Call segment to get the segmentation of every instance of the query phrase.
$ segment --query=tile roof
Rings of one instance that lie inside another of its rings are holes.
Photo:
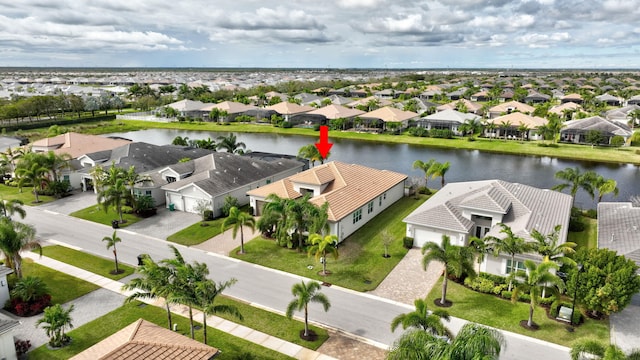
[[[463,113],[453,109],[447,109],[430,115],[422,118],[424,119],[435,120],[451,121],[455,122],[462,123],[469,119],[473,119],[480,120],[480,117],[478,115],[471,113]]]
[[[623,255],[634,261],[640,266],[640,207],[634,207],[632,203],[628,202],[600,202],[597,209],[598,217],[598,247],[605,248],[615,251],[620,255]]]
[[[490,108],[488,112],[499,112],[497,113],[507,112],[514,109],[526,113],[531,113],[536,109],[529,105],[516,101],[509,101],[495,106]]]
[[[68,153],[72,158],[76,158],[82,155],[99,151],[108,150],[131,143],[130,141],[122,139],[116,139],[95,135],[89,135],[72,132],[70,132],[56,136],[35,141],[30,145],[37,147],[56,147],[52,150],[55,154]]]
[[[319,206],[327,202],[329,203],[329,221],[338,221],[382,194],[408,177],[406,175],[386,170],[380,170],[359,165],[334,161],[315,167],[280,181],[249,191],[250,196],[266,197],[272,193],[286,195],[287,198],[296,198],[303,195],[293,190],[293,183],[300,183],[327,186],[319,196],[312,197],[309,201]]]
[[[325,116],[328,119],[349,118],[361,115],[365,113],[365,112],[357,109],[353,109],[338,105],[333,104],[308,112],[308,114],[319,115]]]
[[[626,124],[605,119],[598,116],[594,116],[588,118],[571,120],[564,123],[564,128],[560,131],[563,132],[570,130],[576,130],[585,131],[596,130],[604,133],[623,136],[627,137],[631,136],[633,132],[631,130]]]
[[[230,114],[244,113],[244,112],[257,109],[257,107],[236,102],[224,101],[224,102],[213,104],[207,104],[198,110],[209,112],[215,108],[219,110],[223,110]]]
[[[151,359],[174,359],[207,360],[211,359],[218,354],[219,350],[142,319],[140,319],[70,359],[77,360],[128,360]]]
[[[543,118],[535,116],[531,116],[520,112],[512,112],[512,113],[491,119],[486,119],[486,121],[494,124],[509,123],[513,126],[525,125],[532,129],[547,123],[547,120]]]
[[[362,114],[362,117],[371,118],[375,118],[380,119],[385,122],[401,122],[418,116],[418,114],[410,111],[404,111],[390,106],[386,106],[364,114]]]
[[[551,233],[556,225],[561,225],[563,230],[560,237],[561,242],[566,241],[570,212],[574,199],[569,195],[554,191],[536,188],[531,186],[499,180],[484,180],[467,182],[450,183],[445,186],[403,220],[406,223],[429,227],[459,231],[468,232],[468,224],[463,224],[457,214],[462,214],[462,209],[474,209],[494,212],[504,214],[503,222],[512,228],[513,232],[529,240],[531,231],[535,229],[544,234]],[[499,227],[494,226],[487,235],[502,237]]]
[[[270,106],[265,107],[266,110],[271,110],[276,112],[282,115],[290,115],[309,112],[310,111],[315,110],[315,108],[308,106],[304,106],[293,103],[288,102],[284,101],[277,104]]]

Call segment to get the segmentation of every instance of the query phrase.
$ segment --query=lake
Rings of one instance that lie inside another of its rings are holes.
[[[446,176],[446,182],[453,182],[492,179],[498,179],[530,185],[542,188],[549,188],[560,183],[554,176],[557,171],[570,167],[578,167],[582,170],[591,170],[607,178],[612,178],[617,181],[620,192],[619,196],[605,195],[602,201],[628,201],[631,195],[640,195],[640,185],[637,180],[640,173],[640,166],[628,164],[612,164],[559,159],[548,157],[498,154],[483,152],[476,150],[440,149],[406,144],[392,144],[329,138],[333,145],[329,159],[349,163],[354,163],[380,169],[386,169],[406,174],[410,176],[425,177],[423,172],[412,168],[413,162],[419,159],[425,161],[433,158],[440,162],[450,161],[451,167]],[[317,142],[317,138],[293,135],[248,133],[235,133],[239,142],[244,142],[249,150],[295,155],[302,146]],[[174,130],[168,129],[150,129],[139,131],[109,134],[104,136],[118,136],[133,140],[160,145],[170,144],[177,135],[191,139],[202,139],[210,137],[215,140],[219,136],[228,136],[230,133]],[[576,205],[585,208],[594,208],[597,203],[581,190],[576,197]],[[429,188],[440,188],[440,178],[429,181]]]

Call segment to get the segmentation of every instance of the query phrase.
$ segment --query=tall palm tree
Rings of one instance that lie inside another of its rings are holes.
[[[576,263],[570,258],[565,256],[565,255],[574,253],[577,244],[573,242],[569,242],[559,243],[559,234],[561,229],[561,225],[556,225],[551,233],[547,234],[541,234],[537,229],[532,230],[531,235],[534,241],[531,245],[535,251],[543,257],[543,261],[556,261],[564,264],[573,265]]]
[[[58,304],[45,308],[43,317],[36,322],[36,327],[42,326],[42,328],[46,330],[46,334],[50,339],[49,344],[53,347],[60,347],[65,345],[70,339],[65,333],[66,328],[72,329],[73,327],[71,315],[70,315],[74,308],[73,304],[69,306],[66,310],[59,304]]]
[[[422,264],[423,269],[426,270],[427,266],[433,261],[441,262],[444,266],[444,270],[442,288],[442,294],[438,305],[443,306],[447,305],[446,295],[448,282],[449,273],[458,276],[465,274],[472,276],[476,275],[472,264],[473,255],[470,248],[452,245],[449,236],[443,234],[441,244],[430,242],[425,243],[421,250],[423,255]]]
[[[195,287],[197,303],[203,314],[203,340],[204,344],[207,344],[207,316],[218,313],[223,313],[232,315],[243,321],[243,317],[237,308],[232,305],[214,305],[215,300],[224,290],[237,282],[237,280],[233,278],[225,282],[221,282],[217,283],[212,280],[208,279],[198,282]]]
[[[326,295],[320,292],[321,284],[315,281],[309,281],[308,283],[302,282],[294,284],[291,291],[294,298],[288,305],[286,311],[286,315],[288,318],[292,318],[294,311],[304,311],[304,337],[309,337],[308,314],[308,307],[309,303],[317,303],[321,304],[325,312],[328,311],[331,305]]]
[[[497,360],[502,349],[506,344],[504,338],[500,332],[496,330],[472,323],[468,323],[463,326],[454,339],[449,342],[443,339],[437,338],[427,332],[418,330],[411,330],[405,333],[395,341],[390,351],[387,356],[387,360],[404,360],[408,359],[425,360],[477,360],[481,359],[486,360]]]
[[[304,197],[287,201],[285,210],[287,214],[287,222],[285,225],[288,230],[293,230],[296,234],[298,242],[298,251],[302,252],[304,243],[304,233],[312,222],[310,221],[309,216],[313,211],[308,208],[316,206],[309,202],[310,195],[305,195]]]
[[[630,354],[625,354],[616,344],[604,344],[596,340],[584,339],[574,343],[570,351],[571,359],[572,360],[640,360],[640,350],[633,350]]]
[[[4,217],[9,218],[13,215],[17,213],[22,220],[26,216],[26,212],[23,207],[24,203],[20,200],[16,199],[6,200],[0,198],[0,211]]]
[[[106,241],[107,243],[107,251],[111,248],[113,248],[112,252],[113,251],[115,263],[115,270],[114,274],[120,274],[121,272],[119,269],[118,264],[117,249],[116,244],[120,242],[121,242],[121,238],[118,237],[116,232],[115,229],[112,235],[113,236],[107,236],[103,237],[102,241]]]
[[[246,212],[241,211],[236,207],[231,207],[229,211],[229,215],[223,222],[221,226],[221,230],[223,233],[227,226],[232,225],[232,236],[235,240],[239,229],[240,233],[241,246],[240,249],[240,254],[244,254],[244,232],[243,227],[249,227],[253,231],[255,231],[255,220],[253,216]]]
[[[421,160],[415,160],[412,165],[413,169],[418,169],[422,170],[425,174],[425,188],[427,185],[428,179],[431,173],[430,172],[431,167],[433,166],[436,161],[435,159],[431,159],[426,162],[424,162]]]
[[[59,179],[60,174],[59,174],[61,170],[69,167],[69,162],[73,158],[67,153],[56,154],[52,151],[48,151],[43,158],[43,166],[48,168],[52,176],[54,182],[57,182]]]
[[[126,200],[131,199],[131,193],[123,178],[119,178],[113,184],[107,185],[98,191],[97,203],[102,205],[105,212],[111,207],[115,208],[118,215],[120,223],[124,223],[123,213],[122,208]]]
[[[501,252],[510,255],[512,268],[516,267],[515,256],[518,254],[526,253],[532,250],[532,244],[528,243],[521,237],[515,235],[510,227],[503,223],[498,224],[501,228],[500,233],[506,234],[504,238],[490,237],[486,238],[491,242],[491,245],[494,251],[494,256],[498,256]],[[508,291],[511,291],[513,283],[513,277],[516,271],[512,271],[509,281]]]
[[[172,290],[171,287],[172,275],[169,268],[155,262],[148,256],[142,257],[142,264],[136,270],[140,276],[131,280],[122,287],[125,290],[131,290],[135,292],[126,298],[125,302],[129,302],[140,299],[168,298]],[[165,307],[167,312],[168,324],[168,329],[172,330],[172,319],[169,301],[165,301]]]
[[[237,154],[243,154],[246,148],[246,144],[243,142],[238,142],[235,134],[232,133],[227,136],[218,136],[218,142],[217,147],[225,149],[227,152]]]
[[[453,336],[450,330],[445,327],[442,320],[450,321],[450,316],[445,310],[437,309],[432,312],[429,311],[427,307],[427,303],[425,299],[416,299],[414,302],[415,307],[414,311],[396,316],[392,321],[391,326],[391,331],[395,331],[400,324],[405,331],[408,328],[415,328],[429,333],[435,336],[445,336],[452,340]]]
[[[604,195],[611,193],[617,197],[619,194],[619,189],[617,186],[617,181],[614,179],[606,179],[600,175],[597,175],[593,182],[593,186],[595,190],[598,194],[598,202],[601,202]]]
[[[558,179],[565,181],[565,183],[559,184],[551,188],[554,190],[561,191],[566,188],[570,188],[570,194],[575,197],[578,190],[581,189],[588,193],[593,200],[594,196],[594,184],[598,175],[592,171],[583,172],[577,167],[573,168],[568,168],[556,172],[555,177]]]
[[[430,175],[431,174],[432,178],[440,177],[441,179],[441,187],[444,187],[445,183],[445,175],[448,171],[450,167],[450,162],[446,161],[448,162],[443,163],[439,163],[437,162],[432,165],[429,170]]]
[[[31,225],[9,220],[3,217],[0,221],[0,250],[4,254],[5,260],[5,265],[13,269],[18,279],[22,279],[22,269],[21,265],[22,261],[21,251],[26,251],[36,249],[42,254],[42,248],[38,239],[36,239],[36,229]]]
[[[265,200],[265,203],[262,210],[262,215],[258,221],[257,226],[261,231],[274,234],[278,242],[281,246],[287,243],[289,238],[289,234],[285,225],[287,222],[287,211],[286,213],[287,203],[292,200],[281,198],[275,194],[269,194]]]
[[[38,192],[40,190],[42,190],[42,184],[48,182],[47,175],[49,171],[47,168],[36,162],[28,163],[18,167],[15,172],[18,179],[18,185],[20,189],[25,185],[29,185],[33,187],[33,191],[35,198],[35,203],[40,203]]]
[[[529,315],[527,325],[530,329],[534,327],[533,318],[534,311],[537,306],[541,291],[541,288],[549,288],[549,285],[555,285],[556,288],[551,288],[555,293],[564,289],[564,282],[553,272],[551,272],[552,269],[557,271],[559,267],[556,263],[549,261],[544,261],[538,265],[534,262],[526,259],[524,263],[526,271],[521,270],[517,271],[515,277],[523,281],[515,286],[515,290],[512,295],[512,301],[516,301],[520,292],[525,291],[530,295]]]
[[[308,159],[312,168],[317,160],[321,164],[323,164],[325,159],[321,155],[317,148],[314,144],[310,144],[301,147],[298,152],[297,158]],[[326,159],[330,156],[330,153],[327,153]]]
[[[492,251],[491,245],[489,241],[485,241],[485,239],[472,236],[469,242],[469,245],[473,250],[477,256],[476,261],[478,265],[478,269],[477,273],[479,274],[481,271],[480,267],[482,263],[485,259],[487,254]]]
[[[308,255],[314,254],[316,260],[320,260],[323,266],[322,275],[325,276],[327,275],[326,269],[327,257],[328,253],[332,254],[335,260],[339,257],[338,247],[338,239],[336,235],[327,235],[323,237],[322,235],[316,233],[309,235],[309,239],[311,246],[308,250]]]

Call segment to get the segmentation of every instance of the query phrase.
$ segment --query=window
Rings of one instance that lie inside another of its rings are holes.
[[[357,210],[353,213],[353,225],[362,219],[362,210],[361,208]]]
[[[269,180],[268,178],[266,181],[266,184],[270,184],[271,182],[270,178]]]
[[[372,200],[369,204],[368,202],[368,209],[367,213],[369,214],[373,212],[374,208],[374,203]]]
[[[381,208],[382,204],[382,196],[380,196],[379,199],[379,205]]]
[[[524,270],[526,269],[523,262],[522,261],[518,261],[516,260],[514,264],[516,266],[512,266],[512,262],[511,259],[508,259],[506,265],[506,274],[510,274],[512,272],[520,270],[526,271]]]
[[[166,176],[166,181],[169,183],[176,182],[176,177],[170,176]]]
[[[150,190],[145,190],[145,194],[146,196],[150,196],[152,195],[152,191]]]

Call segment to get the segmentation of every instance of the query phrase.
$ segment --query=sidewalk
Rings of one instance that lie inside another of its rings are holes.
[[[337,360],[334,358],[320,353],[252,329],[215,316],[206,317],[208,326],[255,343],[294,358],[306,360]],[[95,284],[112,292],[125,296],[131,295],[133,291],[123,291],[122,288],[123,283],[109,279],[87,271],[64,263],[44,256],[41,257],[30,252],[23,253],[24,258],[30,258],[36,263],[56,270]],[[171,310],[174,313],[185,316],[188,310],[183,306],[172,306]],[[156,299],[140,300],[155,306],[163,306],[163,302]],[[203,315],[199,310],[193,309],[194,320],[202,322],[201,320]]]

